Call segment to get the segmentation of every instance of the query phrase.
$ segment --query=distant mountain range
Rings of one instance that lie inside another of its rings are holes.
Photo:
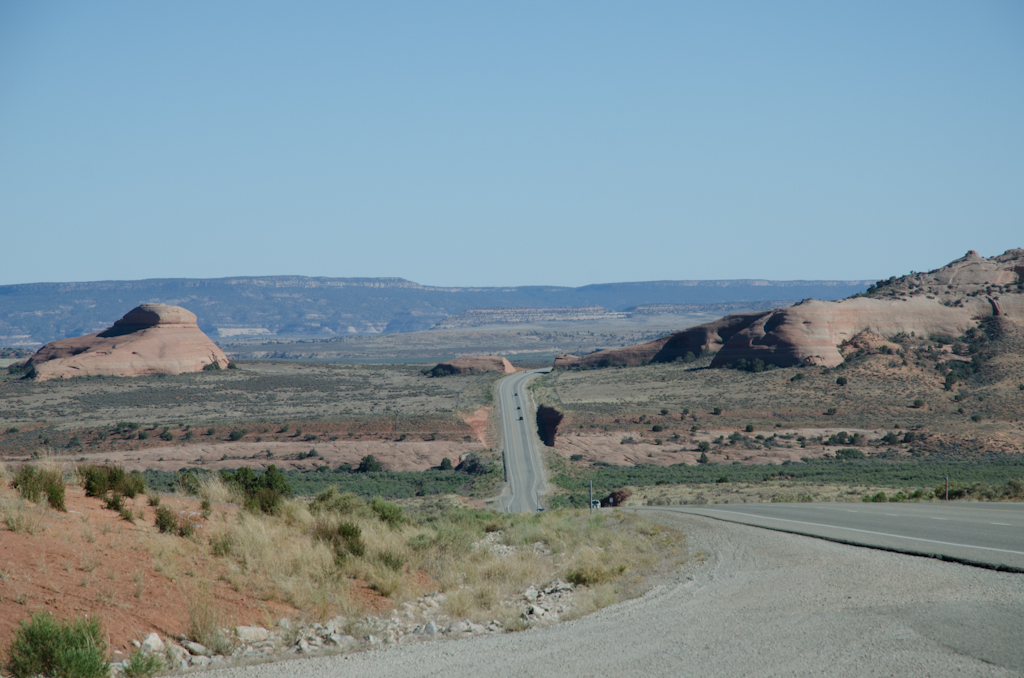
[[[615,312],[646,305],[698,305],[812,298],[827,300],[841,299],[865,290],[873,281],[775,281],[755,280],[665,281],[597,284],[574,288],[545,286],[497,287],[430,287],[399,278],[340,278],[285,276],[206,279],[164,279],[63,283],[43,283],[0,286],[0,346],[34,346],[58,339],[101,331],[141,302],[157,302],[183,306],[197,314],[200,328],[214,338],[260,335],[300,337],[408,332],[429,329],[447,317],[473,309],[599,307]]]

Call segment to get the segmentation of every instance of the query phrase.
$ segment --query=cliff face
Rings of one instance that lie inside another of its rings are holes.
[[[809,300],[788,307],[762,313],[733,315],[637,346],[609,350],[582,357],[557,356],[555,366],[587,365],[591,366],[632,365],[653,362],[669,362],[690,353],[698,357],[702,351],[715,352],[712,367],[729,365],[743,358],[781,366],[812,364],[832,367],[844,361],[838,346],[865,331],[885,337],[902,333],[959,335],[986,317],[999,316],[1018,325],[1024,324],[1024,249],[1014,249],[986,260],[974,251],[940,269],[877,282],[864,294],[836,302]]]
[[[29,374],[37,380],[59,379],[80,376],[141,376],[161,373],[172,374],[200,371],[213,362],[225,369],[228,364],[227,356],[197,327],[196,316],[184,308],[159,304],[142,304],[129,312],[104,332],[51,342],[38,350],[28,362]]]
[[[470,356],[438,364],[431,372],[436,376],[462,374],[471,374],[492,371],[497,371],[509,374],[513,373],[517,370],[506,358],[498,356]]]

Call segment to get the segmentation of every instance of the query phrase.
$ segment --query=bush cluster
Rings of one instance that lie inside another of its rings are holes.
[[[13,481],[13,485],[25,499],[37,503],[45,496],[49,505],[57,511],[66,511],[65,496],[66,484],[62,472],[55,468],[41,468],[29,465],[23,465],[16,474]]]
[[[239,489],[244,497],[244,505],[247,510],[269,514],[275,514],[279,511],[282,499],[292,496],[292,489],[283,473],[274,465],[270,465],[264,473],[258,474],[248,467],[244,467],[233,471],[221,471],[221,477],[226,483]]]
[[[50,612],[40,612],[20,623],[8,652],[8,669],[15,678],[27,678],[40,675],[64,678],[106,678],[110,669],[106,658],[107,650],[104,633],[96,619],[82,618],[62,623]]]
[[[132,499],[146,490],[146,482],[144,476],[138,472],[127,473],[122,466],[85,465],[78,468],[87,496],[103,498],[109,493],[118,494]]]

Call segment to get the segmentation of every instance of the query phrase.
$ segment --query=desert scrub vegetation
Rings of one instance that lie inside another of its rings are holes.
[[[38,465],[27,464],[20,467],[14,476],[12,484],[25,499],[38,504],[44,499],[51,508],[60,511],[66,511],[65,499],[66,483],[61,467],[45,463]]]
[[[109,672],[105,634],[96,618],[84,618],[62,622],[49,612],[38,612],[29,619],[21,622],[8,651],[7,669],[14,678],[28,678],[40,675],[57,678],[106,678]]]
[[[682,536],[633,515],[591,516],[575,511],[557,511],[534,515],[498,513],[468,508],[455,498],[439,497],[403,501],[403,506],[378,498],[368,502],[353,494],[330,488],[309,499],[285,498],[276,516],[244,510],[230,519],[219,513],[207,524],[210,549],[226,563],[225,580],[237,589],[290,604],[321,619],[337,613],[360,614],[369,612],[366,596],[357,594],[362,582],[395,605],[437,589],[445,593],[446,612],[454,617],[484,620],[514,618],[521,611],[512,604],[527,587],[560,578],[593,587],[582,608],[590,610],[634,592],[644,576],[668,561],[681,559]]]
[[[839,449],[834,459],[809,459],[798,462],[784,462],[779,465],[754,465],[702,463],[691,466],[683,464],[667,466],[625,466],[595,465],[586,467],[555,459],[551,461],[551,481],[565,492],[551,497],[551,507],[586,507],[589,501],[589,482],[593,481],[594,492],[602,496],[621,487],[645,487],[682,484],[707,485],[724,482],[745,483],[769,483],[783,478],[805,484],[862,484],[886,487],[906,486],[908,482],[925,487],[933,486],[948,477],[965,487],[980,484],[1007,483],[1024,477],[1024,457],[995,453],[970,458],[936,454],[910,459],[890,459],[878,457],[859,457],[860,451],[853,448]],[[978,491],[963,494],[977,500],[1019,500],[1012,492]]]
[[[496,491],[503,478],[503,471],[500,465],[488,458],[490,450],[468,454],[462,462],[450,469],[433,469],[425,471],[402,471],[368,470],[374,468],[373,462],[366,457],[358,467],[344,464],[332,469],[325,465],[311,470],[288,470],[278,471],[295,495],[311,496],[333,486],[341,492],[351,492],[365,499],[380,496],[391,500],[445,494],[460,494],[466,496],[486,496]],[[143,473],[149,486],[165,491],[180,489],[213,501],[233,501],[240,504],[240,496],[230,494],[231,477],[238,473],[248,474],[246,469],[226,470],[221,472],[222,478],[229,481],[212,487],[229,487],[223,495],[209,496],[210,489],[200,489],[204,479],[212,475],[208,469],[191,468],[182,473],[148,470]]]

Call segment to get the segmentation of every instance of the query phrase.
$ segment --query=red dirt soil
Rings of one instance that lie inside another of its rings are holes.
[[[189,631],[189,603],[201,595],[200,582],[225,624],[267,625],[282,617],[296,617],[300,612],[289,606],[238,593],[216,577],[218,566],[206,547],[180,537],[158,534],[153,521],[154,509],[148,506],[144,495],[126,502],[139,517],[133,525],[105,507],[99,499],[85,497],[82,488],[68,486],[66,493],[67,513],[28,507],[25,511],[37,525],[32,535],[0,529],[0,648],[8,647],[20,620],[26,619],[37,611],[48,611],[63,619],[87,615],[100,618],[114,657],[123,658],[133,650],[131,643],[154,631],[171,639]],[[198,512],[198,501],[165,496],[160,504],[177,511]],[[159,561],[152,555],[173,542],[180,554],[166,556]],[[1,500],[20,500],[12,489],[0,488]],[[194,518],[200,525],[203,519],[198,514]]]

